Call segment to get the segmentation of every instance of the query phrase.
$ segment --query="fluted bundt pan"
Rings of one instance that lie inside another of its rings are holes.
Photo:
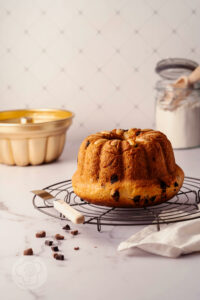
[[[72,122],[73,114],[72,112],[64,110],[46,109],[37,109],[32,110],[24,110],[2,111],[0,113],[0,163],[11,165],[25,166],[30,165],[37,165],[54,161],[61,155],[65,144],[66,132]]]

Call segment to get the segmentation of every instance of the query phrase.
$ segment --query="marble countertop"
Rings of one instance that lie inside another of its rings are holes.
[[[76,160],[77,146],[68,146],[60,160],[51,164],[34,167],[12,167],[0,165],[0,237],[1,241],[0,252],[0,299],[30,300],[39,299],[65,299],[72,300],[83,299],[88,300],[92,299],[99,300],[103,299],[128,300],[172,299],[170,300],[188,299],[195,300],[200,298],[200,287],[199,283],[200,273],[200,254],[194,254],[175,259],[171,259],[152,255],[139,251],[134,251],[117,252],[117,247],[120,242],[126,239],[135,232],[141,229],[141,227],[125,227],[103,226],[100,234],[95,225],[71,225],[72,229],[78,229],[80,233],[77,237],[63,231],[62,227],[68,222],[55,219],[42,214],[33,208],[31,190],[38,189],[71,177],[76,167]],[[200,177],[200,149],[175,151],[176,161],[184,169],[186,176]],[[53,258],[51,248],[44,245],[44,239],[35,239],[35,233],[40,230],[45,230],[49,239],[57,233],[64,234],[65,240],[59,243],[59,247],[65,256],[65,261],[58,261]],[[34,257],[23,257],[23,250],[30,247],[34,249]],[[81,248],[77,251],[73,250],[76,246]]]

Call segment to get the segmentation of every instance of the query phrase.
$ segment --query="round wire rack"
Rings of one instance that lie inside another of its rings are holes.
[[[73,191],[71,180],[63,181],[49,186],[44,189],[58,199],[62,199],[79,211],[85,216],[85,220],[84,224],[93,224],[97,226],[97,230],[101,231],[101,225],[123,226],[144,225],[149,225],[153,223],[157,225],[157,229],[160,230],[160,224],[165,224],[189,220],[200,218],[200,211],[198,205],[200,201],[200,178],[185,177],[183,185],[178,194],[171,199],[163,203],[152,206],[140,208],[118,208],[95,205],[87,202],[84,200],[79,198]],[[53,204],[51,200],[43,200],[39,197],[35,195],[33,198],[33,204],[36,209],[45,214],[62,220],[66,220],[65,217],[54,209]]]

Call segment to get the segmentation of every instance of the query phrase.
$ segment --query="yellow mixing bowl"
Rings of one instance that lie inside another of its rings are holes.
[[[61,154],[64,147],[66,135],[66,131],[72,123],[72,119],[74,115],[72,112],[64,110],[50,109],[29,109],[27,110],[0,111],[0,163],[11,165],[25,166],[28,165],[36,165],[53,161],[57,159]]]

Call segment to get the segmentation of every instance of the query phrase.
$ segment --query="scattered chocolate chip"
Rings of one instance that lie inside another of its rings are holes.
[[[56,234],[55,237],[56,240],[63,240],[64,238],[64,236],[59,234]]]
[[[147,204],[148,204],[148,199],[146,198],[144,203]]]
[[[53,246],[51,247],[52,251],[56,252],[60,251],[59,250],[58,246]]]
[[[27,248],[29,249],[24,250],[23,255],[28,256],[29,255],[33,255],[33,251],[32,248]]]
[[[178,187],[178,183],[176,181],[174,184],[174,187]]]
[[[112,184],[118,181],[118,176],[115,174],[113,174],[110,179],[111,184]]]
[[[120,196],[120,194],[118,190],[116,190],[111,196],[113,197],[115,201],[118,201]]]
[[[74,250],[79,250],[81,248],[78,247],[74,247]]]
[[[46,237],[46,232],[44,231],[39,231],[41,232],[37,232],[35,236],[38,238],[41,238]]]
[[[53,242],[54,241],[46,240],[45,243],[45,245],[50,246],[52,246]]]
[[[131,199],[136,203],[138,203],[140,200],[141,196],[139,195],[138,195],[133,198]]]
[[[71,229],[69,225],[67,224],[61,229],[66,230],[70,230]]]
[[[154,202],[156,198],[156,196],[152,196],[150,199],[150,201]]]
[[[137,136],[142,132],[140,130],[136,132],[136,136]]]
[[[84,201],[84,199],[80,198],[81,201]]]
[[[72,233],[70,234],[74,235],[78,235],[78,230],[74,230],[70,232]]]
[[[86,148],[90,145],[90,141],[87,141],[86,144],[85,148]]]
[[[130,129],[121,129],[125,132],[126,132]]]
[[[62,254],[54,253],[53,256],[56,260],[64,260],[64,255]]]

